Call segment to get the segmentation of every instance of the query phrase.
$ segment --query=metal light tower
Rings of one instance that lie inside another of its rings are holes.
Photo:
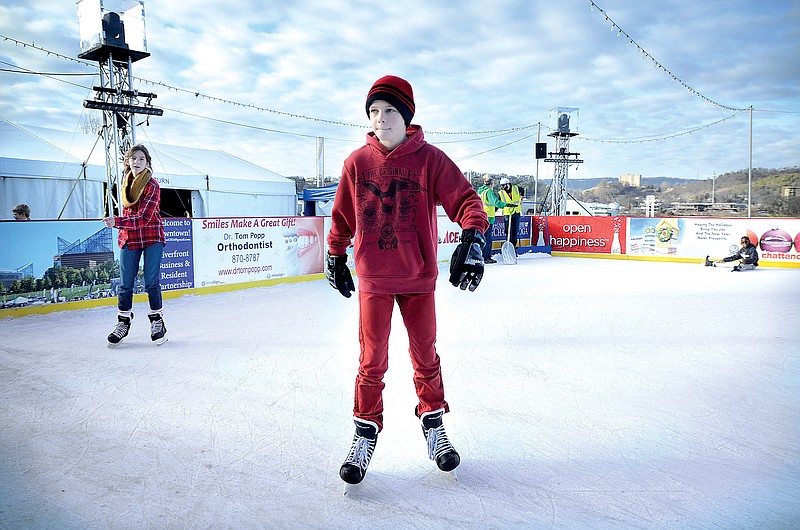
[[[567,188],[568,168],[570,164],[584,163],[578,157],[579,153],[571,153],[569,147],[570,139],[578,135],[578,125],[579,109],[568,107],[558,107],[551,110],[550,122],[553,132],[547,135],[556,140],[555,151],[548,152],[549,157],[543,161],[555,163],[554,175],[550,191],[550,199],[548,207],[548,214],[557,216],[566,215],[566,211],[568,196]]]
[[[135,114],[162,115],[164,110],[150,106],[152,99],[157,98],[155,94],[139,92],[133,88],[132,63],[147,57],[143,0],[78,0],[77,7],[80,31],[80,58],[99,62],[100,85],[92,87],[96,91],[95,100],[84,100],[84,107],[103,111],[103,133],[107,170],[106,195],[106,215],[119,215],[121,211],[121,183],[124,176],[124,155],[135,142]]]

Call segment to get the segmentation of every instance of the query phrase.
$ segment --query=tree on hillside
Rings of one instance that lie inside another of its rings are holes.
[[[796,167],[779,169],[753,168],[751,180],[746,169],[721,174],[714,179],[696,180],[691,179],[647,178],[642,180],[643,186],[638,188],[623,185],[610,179],[603,180],[594,186],[582,192],[572,192],[574,197],[582,201],[604,203],[616,202],[628,208],[641,206],[646,195],[655,195],[661,206],[661,214],[672,215],[671,203],[711,203],[713,189],[713,202],[746,204],[748,200],[748,182],[750,186],[749,194],[752,204],[756,209],[753,215],[788,216],[796,215],[796,200],[784,196],[784,190],[788,187],[800,187],[800,169]]]
[[[800,197],[793,197],[785,200],[780,212],[782,216],[791,217],[800,217]]]

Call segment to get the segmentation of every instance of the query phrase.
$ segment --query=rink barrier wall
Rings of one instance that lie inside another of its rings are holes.
[[[161,282],[164,299],[190,294],[201,295],[323,278],[324,256],[331,217],[279,217],[170,218],[163,220],[167,242],[161,266]],[[707,254],[715,259],[727,256],[738,250],[740,236],[746,234],[758,244],[762,267],[800,268],[800,219],[774,218],[719,219],[713,218],[655,218],[564,216],[558,217],[522,216],[518,233],[519,246],[548,248],[553,256],[699,263]],[[112,258],[118,260],[117,234],[96,219],[62,221],[0,221],[0,274],[4,278],[40,277],[55,264],[88,270]],[[24,294],[33,298],[5,296],[0,318],[50,313],[54,311],[116,305],[115,283],[105,289],[91,286],[72,286],[88,291],[82,300],[64,300],[77,292],[74,288],[53,289]],[[447,262],[458,244],[461,228],[444,216],[438,216],[438,261]],[[504,218],[499,215],[491,230],[497,252],[506,239]],[[134,301],[144,301],[144,295],[135,295]],[[347,263],[353,268],[351,249]]]
[[[226,284],[166,291],[162,291],[162,300],[176,299],[184,296],[216,294],[254,288],[319,280],[325,278],[324,273],[249,282]],[[16,308],[5,309],[0,312],[0,318],[10,318],[49,313],[66,310],[78,310],[99,307],[117,306],[117,297],[74,301],[41,305],[34,305]],[[146,294],[134,294],[133,303],[147,303],[148,299]]]
[[[552,251],[552,256],[557,257],[578,258],[599,259],[633,261],[682,263],[689,264],[702,264],[705,258],[698,258],[680,257],[668,258],[649,256],[633,256],[617,254],[600,254]],[[768,268],[784,268],[788,269],[795,268],[800,268],[800,263],[783,262],[770,260],[759,260],[759,267]]]

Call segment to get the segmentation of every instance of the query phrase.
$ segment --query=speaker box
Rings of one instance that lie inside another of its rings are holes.
[[[547,144],[544,142],[540,143],[535,143],[535,159],[543,159],[547,157]]]

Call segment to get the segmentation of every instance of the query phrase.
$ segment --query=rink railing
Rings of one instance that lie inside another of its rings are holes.
[[[161,267],[161,282],[165,299],[188,294],[204,294],[324,278],[323,267],[330,217],[228,217],[199,219],[171,218],[164,221],[167,242]],[[739,247],[740,236],[747,235],[757,244],[763,267],[800,267],[800,218],[749,218],[745,219],[608,217],[569,216],[557,217],[522,216],[517,239],[521,252],[546,250],[556,256],[698,263],[707,255],[717,259],[731,254]],[[0,291],[0,318],[95,306],[114,305],[119,282],[108,262],[119,258],[115,231],[104,227],[98,220],[0,222],[0,276],[6,291]],[[462,229],[445,217],[439,217],[439,261],[448,261],[457,244]],[[491,232],[497,252],[506,238],[504,219],[498,216]],[[137,294],[134,301],[143,301],[145,295]]]

